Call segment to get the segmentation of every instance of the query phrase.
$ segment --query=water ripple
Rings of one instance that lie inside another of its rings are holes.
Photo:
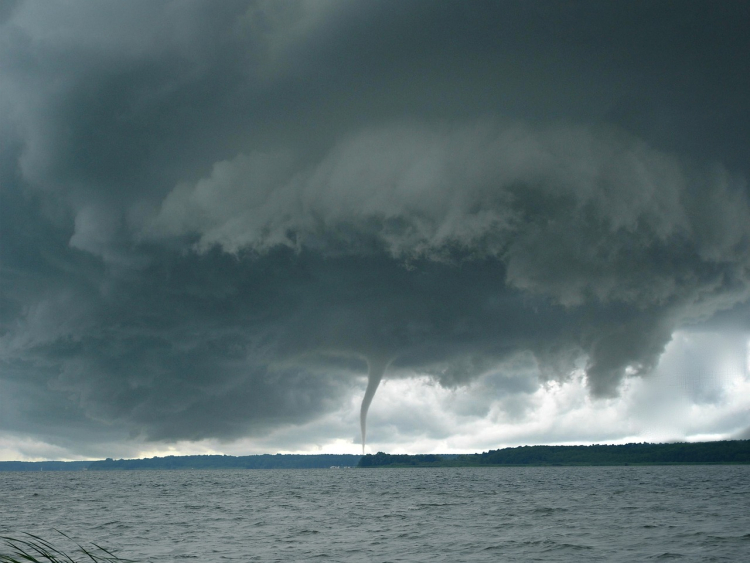
[[[190,559],[205,561],[345,561],[349,562],[444,561],[449,562],[530,561],[563,562],[660,560],[703,561],[740,561],[746,558],[750,542],[750,466],[669,467],[388,469],[384,470],[175,471],[0,473],[0,532],[7,534],[29,532],[52,538],[56,527],[81,541],[94,541],[136,561],[159,563]]]

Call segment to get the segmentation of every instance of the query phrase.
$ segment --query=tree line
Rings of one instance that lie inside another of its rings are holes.
[[[482,453],[453,456],[427,455],[393,455],[380,452],[363,456],[357,467],[391,467],[491,466],[504,465],[515,466],[594,465],[691,464],[707,464],[750,463],[750,440],[710,442],[653,444],[649,443],[635,443],[619,445],[561,446],[523,446],[492,450]]]
[[[269,454],[242,456],[210,455],[169,456],[140,459],[114,459],[66,462],[60,461],[28,462],[12,461],[0,462],[0,471],[130,470],[145,469],[161,470],[182,469],[306,469],[338,467],[344,468],[401,467],[511,466],[639,465],[648,464],[711,464],[750,463],[750,439],[712,442],[655,444],[649,443],[634,443],[622,445],[562,446],[525,446],[505,448],[481,453],[460,455],[416,454],[388,454],[380,452],[363,456],[348,454]]]
[[[263,454],[244,456],[210,455],[170,456],[141,459],[124,459],[114,460],[109,458],[105,460],[92,462],[89,466],[88,470],[115,470],[158,469],[162,470],[177,469],[293,469],[343,467],[355,467],[359,461],[360,455],[340,454],[313,454],[309,455],[299,454]]]

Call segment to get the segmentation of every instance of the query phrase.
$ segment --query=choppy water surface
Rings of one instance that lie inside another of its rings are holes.
[[[687,561],[750,561],[750,466],[602,467],[330,470],[258,470],[0,473],[0,534],[31,532],[54,540],[54,527],[81,541],[92,541],[117,550],[121,556],[140,561],[173,561],[193,558],[202,561],[473,561],[635,561],[672,558]]]

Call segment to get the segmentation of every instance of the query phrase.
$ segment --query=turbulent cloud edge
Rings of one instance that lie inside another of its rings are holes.
[[[564,125],[542,128],[491,121],[482,123],[435,124],[403,123],[355,134],[338,143],[316,166],[301,168],[290,153],[252,153],[216,163],[210,175],[192,184],[181,184],[171,191],[141,235],[149,238],[194,235],[201,253],[217,245],[231,254],[247,249],[262,253],[279,245],[331,253],[361,253],[379,249],[402,261],[416,257],[445,261],[458,254],[465,259],[493,257],[506,263],[508,285],[546,295],[565,305],[577,305],[590,297],[648,305],[663,303],[695,281],[694,265],[718,272],[709,284],[722,284],[720,277],[734,276],[743,286],[747,279],[750,233],[750,209],[744,189],[744,178],[734,176],[718,164],[709,170],[694,170],[674,156],[651,148],[643,141],[613,129]],[[658,263],[669,253],[672,264]]]

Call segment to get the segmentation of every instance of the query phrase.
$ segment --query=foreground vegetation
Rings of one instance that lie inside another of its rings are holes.
[[[32,534],[25,534],[25,538],[1,537],[2,543],[0,547],[0,563],[77,563],[81,560],[96,563],[131,563],[127,560],[120,558],[110,551],[96,544],[88,548],[74,541],[64,533],[57,532],[75,546],[73,551],[66,552],[46,540]],[[68,554],[79,555],[78,559]]]
[[[469,466],[541,466],[612,465],[681,464],[711,464],[750,463],[750,440],[691,443],[652,444],[645,443],[618,445],[565,446],[526,446],[493,450],[479,454],[460,455],[449,458],[438,455],[393,455],[380,452],[374,455],[369,454],[361,457],[358,467],[442,467]]]

